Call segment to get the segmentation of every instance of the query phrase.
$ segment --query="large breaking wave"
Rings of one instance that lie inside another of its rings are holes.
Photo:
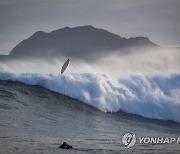
[[[80,100],[102,111],[107,112],[116,112],[120,110],[130,113],[136,114],[145,117],[158,119],[165,120],[172,120],[180,123],[180,74],[174,74],[167,76],[162,76],[158,75],[149,77],[142,74],[118,80],[118,83],[113,82],[108,76],[99,74],[79,74],[57,75],[51,74],[47,75],[39,74],[17,74],[4,72],[0,72],[0,80],[7,80],[18,81],[30,85],[38,85],[44,87],[48,89]]]

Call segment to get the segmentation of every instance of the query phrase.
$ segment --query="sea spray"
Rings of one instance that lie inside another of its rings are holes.
[[[39,74],[31,74],[29,73],[17,74],[5,72],[0,72],[0,80],[7,80],[18,81],[30,85],[38,85],[44,87],[48,89],[80,100],[85,103],[90,105],[104,112],[116,112],[120,110],[130,113],[136,114],[144,117],[165,120],[172,120],[180,123],[180,74],[173,74],[168,76],[164,76],[158,75],[149,77],[142,74],[122,79],[118,79],[119,83],[115,84],[108,76],[99,74],[77,74],[59,75],[51,74],[47,75]]]

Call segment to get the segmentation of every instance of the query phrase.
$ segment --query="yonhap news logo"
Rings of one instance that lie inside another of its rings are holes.
[[[180,142],[180,137],[146,137],[148,136],[144,137],[141,137],[137,138],[135,133],[133,132],[128,133],[124,134],[122,138],[122,142],[125,148],[129,148],[133,146],[138,142],[140,144],[179,144]]]
[[[122,142],[125,147],[125,148],[129,148],[135,145],[136,141],[136,138],[135,133],[131,132],[129,133],[124,134],[122,138]]]

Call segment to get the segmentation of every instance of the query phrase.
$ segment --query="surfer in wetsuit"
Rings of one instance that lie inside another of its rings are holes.
[[[69,149],[73,147],[71,146],[65,142],[63,142],[63,143],[59,148],[65,149]]]

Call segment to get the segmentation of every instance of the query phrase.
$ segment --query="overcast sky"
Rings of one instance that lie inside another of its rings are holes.
[[[0,0],[0,54],[8,54],[18,43],[32,35],[35,32],[40,30],[48,32],[67,26],[70,27],[86,25],[92,25],[95,27],[102,28],[119,35],[125,37],[145,36],[150,38],[154,42],[160,45],[169,46],[180,46],[180,0],[27,0]]]

